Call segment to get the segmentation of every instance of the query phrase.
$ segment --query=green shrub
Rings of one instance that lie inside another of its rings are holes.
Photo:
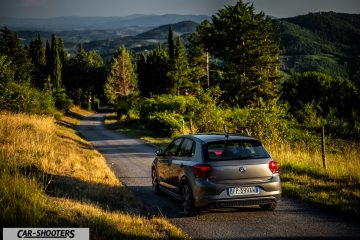
[[[169,137],[175,136],[181,133],[182,131],[182,126],[183,116],[175,112],[163,111],[165,112],[156,112],[149,116],[149,125],[154,131],[166,136],[171,136]]]
[[[170,111],[174,111],[180,114],[188,117],[193,116],[195,111],[199,104],[199,102],[197,98],[193,96],[187,96],[165,95],[158,95],[160,96],[155,96],[151,98],[147,98],[143,101],[139,110],[141,118],[145,119],[152,114],[158,112]]]
[[[48,91],[40,91],[36,89],[32,88],[27,84],[21,85],[13,81],[6,83],[0,84],[0,109],[9,111],[14,112],[25,112],[33,114],[42,114],[53,115],[56,111],[55,107],[55,103],[52,94]]]
[[[260,100],[257,107],[253,107],[239,108],[235,108],[229,111],[228,118],[231,128],[235,129],[243,127],[248,129],[251,135],[254,135],[266,144],[277,144],[287,139],[290,129],[294,127],[294,122],[289,119],[287,107],[283,105],[279,105],[276,100],[268,102],[264,102]]]
[[[72,104],[72,100],[67,96],[66,91],[65,89],[61,88],[59,89],[53,90],[53,96],[55,103],[56,108],[60,110],[67,111],[69,110]],[[87,108],[84,108],[90,110],[87,105]],[[91,106],[90,107],[91,109]]]
[[[223,131],[223,127],[229,123],[226,122],[228,113],[227,109],[218,104],[219,96],[220,98],[221,92],[217,86],[216,88],[209,89],[203,92],[201,92],[198,98],[200,103],[196,106],[196,110],[194,115],[193,122],[196,126],[197,132],[219,132]]]

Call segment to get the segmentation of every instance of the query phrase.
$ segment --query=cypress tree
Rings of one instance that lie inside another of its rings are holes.
[[[60,39],[59,37],[58,41],[58,45],[57,45],[59,57],[62,65],[64,65],[66,60],[66,53],[64,49],[64,43],[61,37]]]
[[[52,34],[51,51],[51,76],[52,82],[54,89],[60,89],[62,84],[61,80],[62,72],[62,65],[60,59],[60,57],[58,51],[58,45],[57,43],[55,34]]]
[[[169,72],[170,77],[172,81],[172,88],[169,93],[171,93],[179,95],[181,90],[185,93],[189,91],[190,90],[192,90],[191,85],[189,78],[189,67],[186,53],[185,48],[182,42],[180,37],[178,37],[176,41],[174,59],[174,65],[173,69]]]
[[[51,48],[48,40],[46,40],[45,56],[46,58],[46,72],[47,76],[51,76],[51,64],[52,66],[51,61],[52,63],[51,58]]]
[[[173,36],[173,31],[171,26],[169,26],[168,39],[168,53],[170,61],[173,62],[175,58],[175,52]]]

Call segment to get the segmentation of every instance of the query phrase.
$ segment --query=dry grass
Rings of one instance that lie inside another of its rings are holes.
[[[139,215],[143,209],[139,201],[122,185],[108,166],[104,158],[94,149],[92,145],[79,137],[73,128],[84,114],[88,113],[73,108],[73,113],[57,121],[49,117],[0,112],[0,222],[2,226],[57,227],[90,227],[91,239],[183,239],[188,237],[165,219],[143,217]]]
[[[317,204],[331,207],[351,214],[360,215],[360,170],[360,158],[359,160],[360,148],[355,142],[350,142],[338,148],[337,151],[327,152],[327,169],[324,168],[322,162],[322,153],[318,151],[301,146],[290,147],[289,145],[283,145],[275,147],[268,147],[273,157],[280,163],[281,167],[282,186],[285,194],[299,198],[305,201],[312,202]]]

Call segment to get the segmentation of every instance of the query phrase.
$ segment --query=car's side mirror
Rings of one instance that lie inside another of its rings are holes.
[[[163,150],[161,149],[157,150],[155,152],[156,157],[157,156],[163,156],[164,154]]]

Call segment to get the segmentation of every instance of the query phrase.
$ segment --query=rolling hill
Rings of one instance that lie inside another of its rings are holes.
[[[138,35],[136,36],[143,39],[167,39],[169,27],[172,27],[173,32],[175,37],[176,36],[180,36],[187,33],[191,33],[195,32],[197,27],[199,24],[195,22],[191,21],[183,21],[175,24],[171,24],[163,25],[161,26],[146,32],[145,32]]]
[[[318,71],[332,75],[348,78],[354,82],[360,88],[360,14],[350,14],[330,12],[319,12],[290,18],[286,18],[273,20],[273,24],[278,30],[280,38],[280,48],[282,52],[281,60],[282,60],[281,70],[287,75],[293,72]]]

